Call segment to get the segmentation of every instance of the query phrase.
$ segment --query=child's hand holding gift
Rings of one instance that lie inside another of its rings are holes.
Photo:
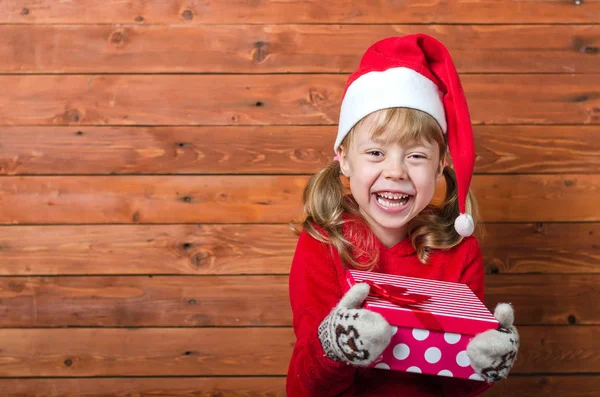
[[[323,348],[327,356],[335,361],[342,361],[355,366],[368,366],[380,355],[390,342],[392,335],[392,328],[386,320],[378,313],[365,309],[358,309],[371,291],[369,285],[365,283],[358,283],[351,288],[327,317],[323,321],[319,328],[319,336]]]
[[[507,377],[516,359],[519,346],[519,335],[516,328],[513,326],[514,318],[514,312],[512,306],[506,303],[499,303],[495,310],[494,315],[500,323],[499,329],[489,330],[477,335],[472,339],[467,348],[467,353],[470,359],[472,367],[488,382],[498,381]]]

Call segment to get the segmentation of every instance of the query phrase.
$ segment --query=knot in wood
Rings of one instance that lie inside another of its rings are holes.
[[[544,223],[540,222],[538,222],[534,224],[534,232],[538,234],[541,234],[545,233],[546,228]]]
[[[310,160],[314,159],[316,156],[316,151],[313,149],[295,149],[293,153],[293,158],[297,160],[304,160],[302,161]]]
[[[496,265],[492,264],[490,264],[487,268],[487,274],[497,274],[499,273],[499,269]]]
[[[123,31],[116,31],[111,34],[110,39],[110,43],[114,45],[119,46],[124,44],[127,38],[127,34]]]
[[[600,48],[596,47],[585,46],[580,48],[580,52],[582,53],[589,54],[597,54],[600,52]]]
[[[199,251],[199,252],[192,256],[191,260],[192,264],[199,268],[202,267],[207,267],[212,265],[214,261],[214,257],[210,252],[206,251],[202,250],[204,251]]]
[[[310,103],[315,105],[319,105],[327,99],[325,95],[318,90],[314,89],[310,89],[309,92]]]
[[[10,281],[8,285],[9,289],[14,292],[20,292],[24,290],[25,288],[24,284]]]
[[[184,20],[188,20],[188,21],[193,19],[194,15],[192,11],[190,10],[184,10],[181,15]]]
[[[75,109],[70,109],[65,112],[65,113],[63,117],[64,121],[68,123],[71,122],[78,122],[81,120],[81,116],[79,111]]]
[[[255,63],[260,63],[264,61],[268,56],[269,54],[268,50],[269,44],[265,42],[259,41],[254,44],[253,59]]]

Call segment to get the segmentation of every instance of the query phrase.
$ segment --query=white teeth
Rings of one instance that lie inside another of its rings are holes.
[[[378,196],[376,196],[376,198],[378,202],[381,205],[385,207],[399,207],[405,205],[408,200],[403,201],[399,202],[392,202],[382,197]]]
[[[380,192],[376,194],[387,199],[399,200],[400,199],[405,199],[409,196],[408,195],[395,193],[385,192]]]
[[[385,207],[398,207],[403,206],[407,204],[409,200],[410,195],[400,194],[394,194],[387,192],[377,193],[375,194],[377,202],[381,205]],[[393,199],[395,201],[389,201]]]

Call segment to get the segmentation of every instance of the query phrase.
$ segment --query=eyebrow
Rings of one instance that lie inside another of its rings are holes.
[[[377,139],[369,138],[368,140],[360,143],[359,147],[367,146],[371,144],[382,145],[383,145],[387,144],[387,140],[382,139],[378,138]],[[415,141],[403,146],[407,147],[408,148],[413,148],[417,147],[426,149],[427,150],[432,150],[431,144],[427,144],[427,143]]]

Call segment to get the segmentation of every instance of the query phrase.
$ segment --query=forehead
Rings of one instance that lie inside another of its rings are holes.
[[[367,145],[373,144],[384,145],[417,146],[424,146],[430,148],[437,143],[431,135],[424,131],[409,130],[400,126],[377,126],[375,122],[371,119],[367,119],[355,129],[352,139],[354,145],[358,148]]]

